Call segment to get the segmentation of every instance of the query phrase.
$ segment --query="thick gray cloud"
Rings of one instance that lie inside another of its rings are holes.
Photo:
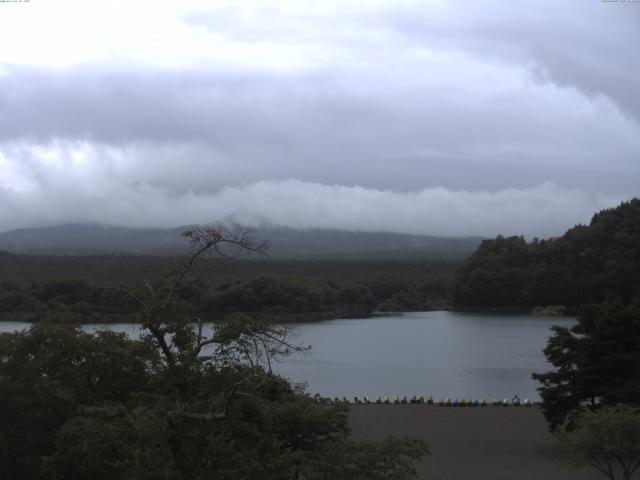
[[[96,38],[105,42],[102,50],[73,46],[53,64],[26,49],[23,57],[0,53],[0,230],[42,223],[89,220],[131,225],[172,225],[234,217],[302,227],[331,227],[447,234],[554,234],[588,218],[593,211],[637,194],[640,181],[640,105],[636,94],[640,59],[631,47],[640,41],[640,4],[593,2],[460,2],[447,2],[331,2],[315,7],[286,2],[203,6],[201,2],[162,15],[149,21],[143,8],[138,26],[158,42],[157,50],[124,29],[123,40],[103,39],[96,22]]]
[[[410,43],[420,42],[443,50],[462,50],[481,58],[497,59],[525,65],[540,75],[540,81],[551,81],[561,86],[571,86],[593,96],[605,95],[616,102],[617,106],[640,120],[640,100],[636,94],[640,67],[640,56],[634,46],[640,45],[640,8],[632,2],[574,1],[555,2],[537,1],[505,2],[494,0],[479,2],[471,0],[460,0],[448,3],[448,7],[435,14],[431,11],[413,8],[396,11],[390,6],[379,21]]]
[[[564,189],[548,182],[530,189],[506,189],[493,192],[481,191],[453,191],[441,187],[405,192],[303,182],[299,180],[263,181],[233,187],[227,186],[214,193],[187,191],[177,192],[148,184],[121,185],[103,171],[100,182],[95,181],[96,171],[66,165],[67,176],[53,170],[46,174],[31,172],[31,178],[38,178],[38,185],[22,184],[22,192],[9,189],[0,189],[0,202],[7,207],[0,212],[0,224],[27,226],[34,222],[45,225],[66,222],[99,222],[136,227],[163,227],[211,221],[230,222],[253,226],[265,224],[305,228],[331,228],[372,231],[391,231],[448,236],[490,236],[496,233],[546,237],[563,233],[568,222],[588,222],[593,212],[619,202],[619,198]]]

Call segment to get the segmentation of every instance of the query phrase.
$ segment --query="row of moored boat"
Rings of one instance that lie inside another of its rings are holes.
[[[329,403],[371,404],[425,404],[432,405],[436,404],[445,407],[487,406],[520,407],[532,407],[532,402],[528,399],[520,400],[518,396],[515,396],[510,400],[506,398],[499,400],[493,399],[488,401],[483,398],[477,399],[459,399],[443,398],[436,402],[432,396],[414,396],[410,397],[404,396],[379,396],[374,399],[370,399],[366,395],[361,398],[356,396],[352,398],[344,396],[343,397],[325,398],[318,395],[314,397],[318,402]]]

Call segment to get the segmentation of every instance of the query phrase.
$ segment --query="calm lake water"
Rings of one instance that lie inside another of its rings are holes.
[[[374,316],[361,319],[340,319],[296,325],[299,342],[312,346],[310,353],[295,355],[273,366],[275,371],[295,382],[308,382],[308,391],[328,396],[431,395],[435,397],[468,398],[474,397],[497,398],[510,397],[517,393],[521,398],[539,399],[536,389],[538,384],[531,379],[531,372],[543,372],[550,369],[542,352],[553,325],[570,326],[576,322],[572,318],[486,313],[469,313],[437,311]],[[106,327],[135,336],[140,332],[137,324],[114,324]],[[29,325],[13,322],[0,322],[0,331],[15,331]],[[104,329],[106,325],[85,325],[88,330]]]

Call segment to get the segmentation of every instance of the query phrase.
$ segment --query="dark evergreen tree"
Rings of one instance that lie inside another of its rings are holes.
[[[554,333],[544,351],[550,363],[555,367],[555,371],[534,375],[542,384],[539,389],[543,402],[543,411],[552,430],[565,426],[570,427],[583,406],[615,405],[619,403],[640,405],[640,303],[636,301],[625,305],[621,300],[611,300],[603,304],[586,307],[573,328],[554,327]]]

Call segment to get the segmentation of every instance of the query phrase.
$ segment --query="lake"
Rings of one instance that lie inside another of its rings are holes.
[[[510,397],[517,394],[522,398],[539,399],[536,389],[539,384],[531,379],[531,372],[543,372],[550,369],[542,352],[549,336],[551,325],[571,326],[576,322],[574,318],[507,314],[434,311],[383,315],[357,319],[342,319],[296,324],[300,342],[312,346],[310,353],[295,355],[274,366],[274,370],[295,382],[308,382],[308,391],[326,396],[429,395],[440,397],[463,398],[484,397],[488,399]],[[137,324],[113,324],[105,327],[135,336],[140,331]],[[0,322],[0,331],[15,331],[29,325],[13,322]],[[95,330],[106,325],[85,325],[86,330]]]

